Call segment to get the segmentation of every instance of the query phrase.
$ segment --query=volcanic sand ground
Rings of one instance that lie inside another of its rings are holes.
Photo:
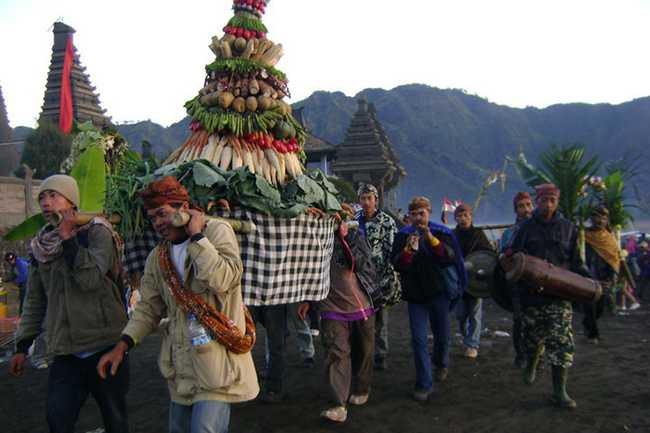
[[[600,322],[603,340],[599,346],[589,345],[582,333],[581,313],[574,314],[576,356],[569,380],[569,392],[579,405],[575,411],[558,410],[548,403],[551,390],[550,367],[543,368],[536,384],[529,388],[522,383],[520,372],[512,366],[513,352],[510,338],[494,336],[493,330],[510,331],[510,315],[489,301],[485,304],[484,325],[489,331],[483,338],[479,356],[475,361],[463,358],[461,345],[454,339],[449,377],[426,404],[415,402],[409,397],[415,382],[406,304],[392,308],[390,319],[390,369],[374,374],[370,400],[364,407],[351,407],[345,425],[328,424],[319,418],[320,411],[329,405],[323,369],[323,351],[320,340],[316,338],[317,360],[313,370],[298,367],[300,361],[293,336],[288,341],[287,397],[285,402],[273,405],[251,402],[233,406],[230,431],[234,433],[279,432],[348,432],[352,433],[385,432],[591,432],[650,432],[650,383],[648,379],[650,347],[650,309],[646,307],[623,316],[606,315]],[[156,366],[159,337],[153,334],[131,354],[131,385],[128,397],[131,432],[167,432],[168,392]],[[46,432],[45,409],[47,370],[28,369],[22,378],[10,378],[7,363],[2,363],[0,370],[0,432]],[[91,397],[82,410],[77,427],[78,432],[87,432],[101,426],[99,411]],[[254,354],[256,365],[262,366],[264,330],[260,328]]]

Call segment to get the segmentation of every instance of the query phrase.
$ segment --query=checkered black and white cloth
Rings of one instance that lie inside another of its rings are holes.
[[[252,221],[257,229],[251,234],[237,234],[244,268],[242,279],[243,300],[246,305],[253,306],[275,305],[305,301],[320,301],[328,295],[330,280],[330,263],[334,242],[335,221],[331,218],[317,218],[306,214],[302,214],[292,219],[278,218],[244,210],[219,213],[220,217]],[[147,256],[156,245],[157,239],[153,232],[145,232],[143,236],[127,242],[125,246],[125,267],[128,273],[143,272]]]
[[[251,234],[237,234],[244,268],[242,282],[244,304],[251,306],[263,306],[308,301],[320,301],[328,295],[330,280],[330,262],[333,250],[335,223],[332,218],[317,218],[304,213],[292,219],[279,218],[242,210],[236,210],[231,212],[221,212],[221,217],[252,221],[257,229]]]
[[[147,229],[142,234],[136,236],[132,239],[125,242],[125,248],[123,260],[123,266],[126,273],[130,275],[141,275],[143,274],[148,254],[153,250],[157,244],[159,239],[157,235],[152,229]]]

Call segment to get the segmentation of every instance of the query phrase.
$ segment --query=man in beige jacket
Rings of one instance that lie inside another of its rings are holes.
[[[149,254],[141,284],[141,298],[124,330],[120,341],[113,350],[102,357],[97,367],[101,377],[107,377],[106,369],[110,363],[110,374],[114,373],[128,350],[139,343],[144,337],[157,329],[162,318],[169,317],[167,324],[159,328],[163,338],[159,360],[159,366],[163,377],[167,379],[171,398],[169,428],[171,433],[222,433],[228,430],[231,403],[254,399],[260,390],[250,350],[243,353],[235,353],[226,346],[200,312],[210,310],[227,317],[234,332],[242,334],[247,327],[240,283],[243,268],[236,238],[231,227],[227,223],[205,218],[203,213],[189,208],[189,195],[183,186],[173,177],[167,177],[149,185],[142,195],[148,216],[163,241]],[[192,215],[189,223],[182,227],[174,227],[170,218],[180,210]],[[196,305],[201,306],[207,310],[196,309]]]

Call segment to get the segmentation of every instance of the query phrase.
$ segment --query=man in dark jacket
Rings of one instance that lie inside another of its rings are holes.
[[[518,192],[513,199],[513,206],[516,216],[516,221],[514,225],[504,230],[499,245],[499,253],[502,254],[511,246],[512,238],[521,223],[532,216],[534,209],[532,198],[528,192]],[[523,347],[522,324],[522,318],[520,296],[520,292],[518,288],[514,287],[512,291],[513,318],[512,333],[513,347],[515,351],[515,356],[514,365],[518,368],[525,368],[526,360],[525,352]]]
[[[362,209],[356,214],[355,218],[359,223],[359,228],[370,246],[373,262],[377,271],[378,288],[382,290],[385,299],[381,301],[383,305],[375,305],[377,311],[375,315],[375,368],[379,370],[386,370],[388,366],[389,343],[388,338],[389,307],[395,303],[399,302],[401,295],[398,284],[390,284],[398,281],[390,258],[395,235],[398,229],[395,222],[390,215],[378,208],[378,190],[371,184],[362,184],[358,191],[358,198]]]
[[[446,379],[448,371],[450,330],[449,317],[450,306],[459,300],[465,288],[467,278],[459,245],[453,233],[446,227],[429,222],[431,207],[429,200],[423,197],[415,197],[409,205],[409,209],[412,225],[405,227],[396,235],[392,255],[392,261],[402,280],[402,296],[408,303],[409,318],[416,371],[416,381],[413,398],[418,401],[426,401],[432,392],[433,385],[431,364],[428,349],[427,327],[430,326],[434,336],[433,363],[436,368],[436,380],[441,382]]]
[[[129,368],[126,360],[111,377],[103,381],[95,369],[99,358],[113,347],[127,321],[126,310],[122,296],[119,245],[121,241],[108,221],[96,217],[88,225],[77,227],[76,214],[79,203],[79,189],[74,178],[63,175],[53,175],[41,183],[38,199],[41,210],[48,223],[31,242],[32,262],[29,272],[27,293],[22,317],[16,333],[16,353],[10,363],[10,373],[17,376],[23,373],[26,353],[31,343],[45,325],[48,351],[55,357],[50,370],[47,398],[47,419],[51,433],[72,433],[81,408],[89,394],[93,395],[99,406],[107,433],[128,432],[128,428],[125,396],[128,388]],[[62,221],[57,225],[58,215],[62,215]]]
[[[524,382],[531,385],[535,380],[537,367],[541,354],[545,352],[552,367],[553,389],[552,401],[560,407],[575,408],[577,403],[567,395],[566,388],[568,369],[573,363],[574,344],[572,326],[572,307],[571,302],[557,297],[544,294],[532,283],[522,282],[521,302],[523,315],[522,322],[527,364],[524,370]],[[554,184],[544,184],[536,187],[536,202],[537,208],[532,218],[522,222],[514,236],[510,251],[515,252],[522,252],[545,260],[552,264],[586,276],[590,276],[580,256],[577,245],[578,232],[575,225],[560,215],[558,210],[560,191]]]
[[[650,253],[649,246],[647,240],[644,240],[639,243],[639,250],[636,258],[639,269],[639,299],[640,301],[644,299],[644,294],[650,287]]]
[[[620,269],[621,257],[619,243],[609,227],[609,210],[604,207],[599,207],[593,210],[591,217],[592,226],[585,231],[586,257],[587,266],[594,278],[598,280],[605,291],[609,291],[616,282]],[[583,324],[587,334],[588,341],[593,344],[599,344],[600,335],[597,323],[598,318],[602,315],[607,296],[601,296],[597,302],[591,302],[583,303],[584,315]]]
[[[470,293],[465,292],[461,300],[456,307],[456,313],[465,349],[464,355],[468,358],[473,359],[477,357],[480,344],[480,337],[482,326],[482,299],[474,297]],[[460,245],[463,255],[463,259],[474,252],[479,251],[493,251],[494,249],[487,238],[483,230],[474,227],[473,222],[472,207],[463,203],[456,208],[454,212],[454,216],[457,223],[454,233]]]

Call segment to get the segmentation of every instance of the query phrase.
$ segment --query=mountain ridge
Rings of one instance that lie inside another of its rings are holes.
[[[588,156],[598,154],[603,162],[629,155],[647,159],[646,148],[650,148],[650,97],[641,97],[619,104],[560,103],[543,108],[533,107],[515,108],[493,102],[460,89],[442,89],[422,84],[404,84],[391,89],[367,88],[351,97],[341,92],[316,91],[306,98],[293,104],[294,108],[304,107],[303,116],[307,129],[315,135],[337,145],[342,143],[351,118],[357,108],[356,98],[363,97],[375,105],[378,117],[407,173],[398,189],[398,205],[403,208],[413,195],[426,195],[432,200],[435,214],[443,196],[473,203],[484,180],[490,173],[503,167],[506,156],[514,156],[522,150],[533,164],[540,153],[553,144],[564,145],[578,142],[586,145]],[[166,128],[150,121],[116,125],[135,150],[141,150],[142,139],[149,141],[158,157],[166,155],[183,142],[188,135],[189,121],[187,117]],[[490,188],[477,216],[491,220],[512,217],[511,197],[518,190],[526,188],[513,169],[509,167],[505,193],[496,185]]]

